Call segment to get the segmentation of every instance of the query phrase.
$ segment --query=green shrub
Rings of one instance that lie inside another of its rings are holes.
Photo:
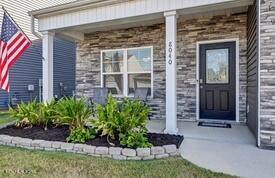
[[[16,109],[10,108],[10,112],[13,117],[18,119],[17,120],[17,124],[15,124],[19,127],[31,127],[34,125],[38,126],[42,126],[46,129],[49,124],[52,124],[52,122],[55,116],[54,108],[55,106],[55,102],[54,100],[48,103],[39,103],[35,100],[27,103],[21,102],[21,104],[18,104],[16,108],[14,108]]]
[[[73,130],[77,128],[84,128],[85,125],[90,117],[92,113],[92,111],[91,107],[87,105],[84,99],[78,99],[71,97],[69,98],[64,98],[58,101],[55,108],[56,118],[55,123],[62,125],[69,125],[70,130]]]
[[[127,147],[132,148],[142,148],[151,147],[152,145],[148,140],[146,136],[145,138],[145,133],[141,132],[140,132],[131,131],[124,135],[121,135],[120,138],[120,144]]]
[[[129,131],[133,131],[133,130],[141,132],[147,132],[146,124],[147,124],[149,112],[150,112],[150,108],[146,105],[144,105],[142,101],[138,100],[133,100],[125,99],[123,102],[120,113],[122,120],[120,120],[119,127],[119,132],[125,134],[123,133],[128,133]]]
[[[53,120],[54,120],[56,116],[55,111],[56,101],[54,100],[50,101],[52,102],[46,103],[41,103],[39,104],[39,108],[37,113],[35,113],[35,115],[37,122],[34,124],[41,126],[43,126],[47,131],[47,126],[53,124]]]
[[[96,105],[97,118],[98,119],[94,120],[93,125],[97,130],[99,132],[101,132],[101,136],[107,135],[107,139],[110,144],[113,145],[109,141],[110,138],[115,139],[115,136],[119,134],[118,129],[119,131],[119,121],[121,120],[120,115],[120,113],[118,109],[118,103],[109,93],[106,106],[100,105]]]
[[[16,118],[16,125],[19,127],[31,127],[37,122],[36,119],[36,114],[39,108],[39,104],[36,100],[36,99],[32,101],[27,103],[23,102],[23,100],[20,104],[19,103],[15,109],[14,109],[10,107],[9,109],[9,113],[10,113],[12,117]]]
[[[137,142],[141,141],[140,145],[145,145],[146,139],[143,134],[147,132],[146,125],[148,119],[148,115],[150,111],[149,107],[145,105],[140,101],[136,100],[131,100],[127,99],[122,102],[120,107],[116,99],[113,98],[109,93],[106,106],[97,105],[96,109],[97,115],[97,119],[93,121],[93,124],[99,133],[100,131],[102,136],[106,135],[108,141],[112,146],[113,144],[108,140],[113,139],[118,139],[125,142],[125,145],[131,147],[135,147],[130,144],[126,144],[125,137],[129,137],[133,135],[140,138]],[[136,143],[132,145],[139,145],[139,143]],[[144,137],[141,140],[140,137]],[[136,135],[139,133],[139,136]],[[149,144],[146,145],[149,146]]]
[[[72,129],[68,138],[67,136],[67,140],[68,142],[77,143],[85,143],[87,140],[95,138],[96,133],[95,129],[91,128],[77,128],[73,130]]]

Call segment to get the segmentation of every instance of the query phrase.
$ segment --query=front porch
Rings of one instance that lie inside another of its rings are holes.
[[[208,97],[213,99],[205,109],[211,110],[219,102],[221,112],[231,110],[230,119],[237,123],[252,123],[251,129],[257,134],[256,89],[256,59],[250,56],[257,51],[253,47],[256,43],[253,35],[249,34],[256,32],[255,23],[250,19],[256,12],[250,13],[248,9],[253,4],[253,0],[237,1],[204,1],[200,3],[196,1],[179,1],[166,6],[162,5],[158,9],[148,6],[149,2],[158,3],[147,0],[148,4],[124,2],[113,5],[107,4],[88,4],[92,7],[82,10],[77,8],[84,6],[81,2],[76,3],[64,11],[59,7],[29,13],[39,19],[40,30],[43,34],[43,55],[45,59],[43,63],[43,98],[46,102],[52,98],[53,78],[52,68],[53,68],[53,35],[76,41],[77,58],[76,65],[76,96],[89,98],[93,96],[94,88],[105,87],[115,95],[119,97],[129,97],[138,86],[150,88],[151,94],[147,103],[152,109],[152,119],[162,119],[159,124],[165,123],[164,131],[170,133],[178,133],[177,120],[183,120],[196,121],[201,119],[201,103],[208,101],[206,96],[202,102],[200,96],[200,88],[203,81],[200,75],[200,45],[211,45],[211,50],[218,48],[229,49],[228,45],[232,46],[229,51],[234,51],[225,58],[230,64],[230,81],[228,76],[222,83],[228,83],[232,81],[231,87],[223,86],[219,95],[213,94]],[[232,139],[239,142],[250,142],[250,138],[241,135],[242,127],[237,125],[232,130],[240,130],[235,132],[224,132],[218,138],[214,128],[196,130],[190,123],[183,123],[187,125],[185,136],[191,135],[195,137],[198,130],[198,136],[212,134],[214,140],[226,140],[225,134],[237,134]],[[127,12],[113,14],[109,13],[103,14],[110,11],[123,6]],[[141,11],[145,5],[151,8],[151,11]],[[212,47],[216,45],[224,45],[222,47]],[[74,8],[80,12],[73,13]],[[209,129],[214,131],[207,134]],[[226,101],[232,99],[231,104]],[[213,101],[218,96],[219,100]],[[132,12],[130,8],[137,10]],[[132,78],[140,80],[136,82]],[[129,65],[135,64],[134,68]],[[222,116],[217,119],[223,120]],[[140,60],[142,64],[137,65]]]
[[[197,122],[178,121],[178,125],[179,133],[184,135],[185,138],[180,148],[181,154],[183,158],[188,160],[197,165],[214,171],[217,171],[245,177],[268,177],[275,174],[274,166],[275,158],[275,151],[258,149],[255,145],[256,140],[246,125],[242,124],[232,124],[232,128],[199,127]],[[152,132],[163,132],[165,125],[164,121],[157,120],[148,122],[148,129]]]
[[[224,142],[242,144],[246,144],[255,146],[256,141],[254,137],[248,127],[244,124],[231,124],[232,128],[224,128],[206,127],[198,126],[198,122],[182,121],[178,121],[177,123],[179,131],[178,132],[179,134],[184,135],[185,141],[190,139],[195,140],[204,140],[216,142]],[[165,129],[165,121],[163,120],[151,120],[148,124],[148,128],[150,132],[162,133]]]

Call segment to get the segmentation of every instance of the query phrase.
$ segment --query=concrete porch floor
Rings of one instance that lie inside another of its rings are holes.
[[[201,167],[215,171],[222,172],[243,177],[268,178],[275,177],[275,151],[260,149],[256,147],[256,140],[246,125],[233,124],[231,129],[207,127],[198,127],[196,122],[190,122],[178,121],[179,134],[183,134],[185,138],[180,148],[181,154],[183,158],[188,160]],[[150,132],[163,132],[165,125],[165,120],[153,120],[148,123],[148,128]]]

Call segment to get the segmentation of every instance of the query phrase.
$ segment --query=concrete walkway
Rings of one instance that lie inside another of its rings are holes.
[[[222,172],[243,177],[254,178],[275,178],[275,151],[265,150],[260,149],[255,146],[255,139],[246,126],[242,125],[232,125],[231,129],[205,127],[198,127],[196,122],[187,122],[179,121],[178,124],[179,130],[179,134],[183,134],[185,138],[180,148],[182,157],[201,167],[209,169],[218,172]],[[165,121],[156,120],[149,122],[148,127],[149,131],[154,132],[162,132],[164,129]]]

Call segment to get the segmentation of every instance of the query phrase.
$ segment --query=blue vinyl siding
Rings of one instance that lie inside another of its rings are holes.
[[[39,79],[42,79],[42,40],[34,40],[31,47],[29,48],[15,64],[12,68],[10,72],[10,77],[11,91],[10,95],[16,95],[19,100],[28,101],[32,98],[38,97],[36,98],[39,99]],[[64,94],[70,96],[75,88],[75,45],[74,43],[59,39],[56,38],[54,42],[54,94],[60,97],[60,82],[62,82],[67,89],[65,90]],[[9,97],[8,92],[1,90],[0,93],[0,109],[4,109],[7,108]],[[28,91],[28,84],[34,85],[34,91],[31,95]]]
[[[258,53],[257,55],[258,48],[257,43],[258,38],[257,31],[258,31],[257,24],[257,14],[258,8],[256,4],[253,4],[255,5],[249,7],[248,12],[248,27],[247,34],[248,38],[247,45],[248,50],[247,55],[247,74],[248,78],[247,79],[247,103],[249,107],[249,111],[247,114],[247,122],[248,126],[256,138],[258,135],[258,103]]]
[[[54,94],[58,96],[58,98],[60,98],[61,92],[60,83],[62,82],[65,89],[63,95],[70,96],[72,96],[72,93],[75,89],[75,64],[76,60],[75,45],[74,43],[63,41],[65,40],[55,40],[54,47]]]

